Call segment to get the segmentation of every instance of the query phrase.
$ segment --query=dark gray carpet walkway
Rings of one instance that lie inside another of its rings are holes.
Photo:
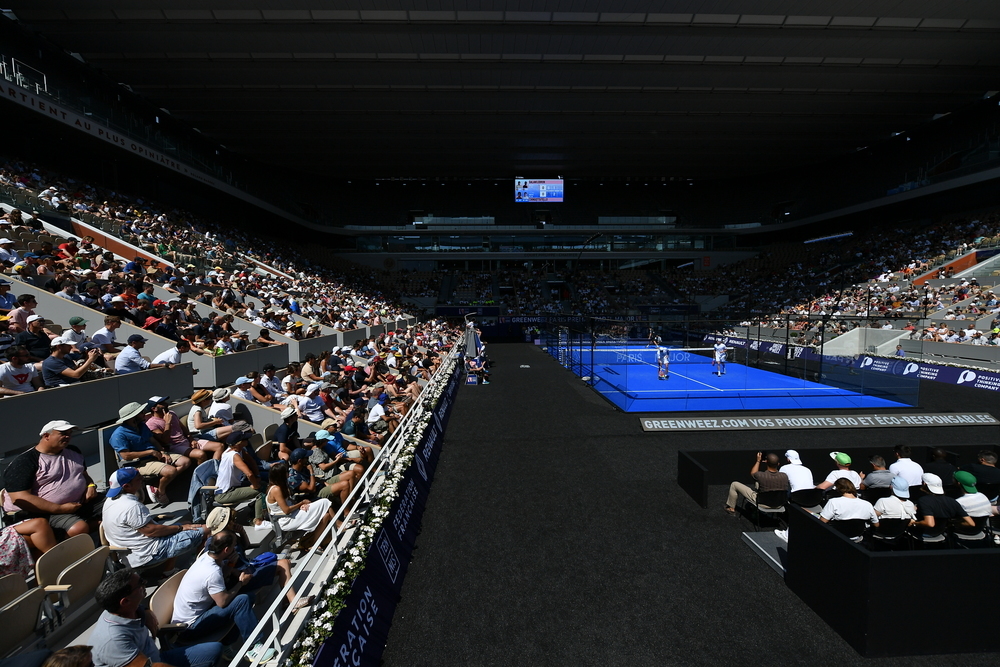
[[[523,344],[490,346],[496,365],[491,386],[461,387],[383,661],[386,666],[453,665],[720,665],[768,661],[772,664],[996,665],[999,655],[934,656],[893,660],[864,660],[810,610],[740,541],[740,531],[752,528],[722,513],[723,488],[716,489],[712,510],[699,508],[675,483],[677,449],[834,446],[845,432],[753,432],[742,434],[692,434],[672,437],[641,433],[638,416],[618,413],[537,348]],[[996,404],[996,397],[981,391],[962,395],[956,409],[979,410]],[[913,598],[913,632],[927,631],[919,614],[932,611]],[[957,434],[939,429],[919,429],[920,443]],[[851,613],[851,586],[844,583],[844,613]],[[926,397],[940,404],[953,394]]]

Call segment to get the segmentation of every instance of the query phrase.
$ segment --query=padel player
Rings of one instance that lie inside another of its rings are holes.
[[[727,346],[721,341],[713,345],[714,354],[713,363],[716,367],[716,371],[715,374],[719,376],[725,374],[725,364],[727,356]]]
[[[654,340],[656,347],[656,353],[658,372],[659,379],[669,379],[669,349],[664,345],[661,336],[656,336]]]

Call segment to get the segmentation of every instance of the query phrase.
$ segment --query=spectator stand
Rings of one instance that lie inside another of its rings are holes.
[[[88,235],[94,238],[95,245],[113,253],[126,262],[138,257],[167,266],[174,266],[173,262],[137,247],[104,230],[110,226],[111,220],[106,220],[104,227],[99,227],[86,223],[75,217],[71,217],[72,232],[78,240],[83,237]]]
[[[13,283],[11,291],[17,294],[31,294],[36,297],[37,303],[36,314],[65,328],[70,318],[76,316],[82,317],[88,321],[87,329],[88,335],[103,327],[104,313],[56,296],[43,289],[22,281],[16,276],[7,276]],[[175,345],[174,341],[140,328],[127,321],[122,321],[121,327],[116,331],[117,342],[124,344],[130,335],[138,333],[149,340],[142,350],[142,355],[151,359]]]
[[[785,584],[865,658],[947,653],[966,653],[996,650],[992,612],[1000,586],[995,577],[982,575],[1000,566],[1000,549],[959,549],[874,552],[854,542],[800,508],[790,504],[786,513],[788,524],[788,543],[779,538],[770,530],[743,533],[743,540],[763,561],[785,579]],[[746,450],[678,451],[678,483],[702,508],[709,508],[709,485],[727,485],[734,480],[748,482],[754,452]],[[912,632],[913,617],[898,612],[899,592],[918,584],[921,599],[940,605],[962,591],[963,612],[936,620],[932,632]],[[933,447],[946,447],[950,462],[956,466],[976,461],[980,445],[956,444],[984,439],[980,437],[957,437],[950,442],[911,446],[913,461],[928,462]],[[796,448],[804,465],[811,470],[817,484],[834,468],[827,449]],[[873,453],[880,453],[889,464],[896,459],[889,446],[837,448],[853,457],[855,469],[870,471],[867,460]],[[850,604],[844,605],[844,591],[850,591]]]
[[[221,356],[213,356],[209,354],[197,355],[190,353],[192,364],[197,373],[194,377],[194,386],[198,388],[213,388],[232,385],[236,379],[250,371],[263,372],[263,367],[267,364],[272,364],[277,368],[287,367],[289,360],[289,350],[287,345],[274,345]]]
[[[345,506],[355,506],[339,529],[332,522],[310,551],[293,564],[292,575],[284,590],[264,613],[254,633],[259,641],[277,650],[276,664],[314,663],[313,656],[321,643],[347,641],[348,632],[357,640],[349,620],[369,613],[375,620],[364,621],[369,630],[364,659],[357,664],[378,664],[408,562],[427,492],[463,369],[460,340],[425,389],[418,403],[408,412],[348,498]],[[299,597],[316,594],[317,602],[296,614],[281,610],[279,602],[289,587],[294,587]],[[238,667],[255,642],[249,640],[237,652],[228,667]],[[396,512],[400,540],[377,527],[390,525]],[[385,578],[385,586],[359,583],[368,576]],[[329,546],[321,547],[327,535],[334,536]],[[346,607],[334,606],[336,600],[343,600]],[[329,664],[316,655],[316,664]],[[327,654],[333,660],[335,649]],[[424,491],[412,491],[416,485]],[[387,576],[386,567],[394,570]],[[377,544],[374,536],[382,536]]]

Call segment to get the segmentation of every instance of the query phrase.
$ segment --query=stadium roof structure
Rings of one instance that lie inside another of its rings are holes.
[[[20,21],[234,151],[262,161],[327,176],[390,177],[561,175],[568,177],[637,176],[695,178],[741,176],[812,163],[851,152],[969,104],[1000,87],[1000,4],[994,2],[775,0],[610,1],[548,2],[469,0],[458,2],[287,0],[268,2],[220,0],[187,10],[156,0],[90,0],[83,4],[54,0],[14,0],[8,8]]]

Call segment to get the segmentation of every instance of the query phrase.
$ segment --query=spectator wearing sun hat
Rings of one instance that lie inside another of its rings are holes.
[[[141,474],[134,468],[121,468],[111,475],[103,512],[103,527],[109,543],[115,546],[130,549],[127,559],[130,566],[139,567],[165,560],[164,569],[171,569],[177,557],[199,549],[209,532],[206,526],[191,524],[161,524],[154,521],[149,510],[138,498],[143,483]]]
[[[212,396],[212,402],[208,410],[208,415],[209,419],[217,419],[221,420],[223,425],[232,425],[234,422],[234,417],[231,405],[229,403],[231,396],[230,390],[226,388],[218,388],[213,391]]]
[[[840,452],[831,452],[830,456],[836,464],[836,469],[830,472],[824,481],[815,487],[824,490],[831,488],[837,480],[842,478],[850,480],[854,484],[855,488],[859,488],[865,475],[861,473],[851,470],[852,459],[848,454]]]
[[[52,420],[40,429],[40,439],[36,446],[14,458],[3,473],[7,493],[4,503],[4,511],[18,513],[12,518],[17,521],[36,516],[46,517],[54,529],[64,531],[69,536],[81,535],[96,530],[105,496],[98,493],[96,485],[89,476],[82,454],[70,441],[76,426],[64,420]]]
[[[147,487],[152,500],[164,505],[170,502],[165,490],[177,475],[190,466],[191,460],[185,456],[163,451],[154,441],[151,431],[144,421],[150,410],[147,403],[132,402],[119,409],[119,427],[111,434],[110,445],[118,455],[120,467],[136,467],[143,476],[158,476],[159,485]]]

